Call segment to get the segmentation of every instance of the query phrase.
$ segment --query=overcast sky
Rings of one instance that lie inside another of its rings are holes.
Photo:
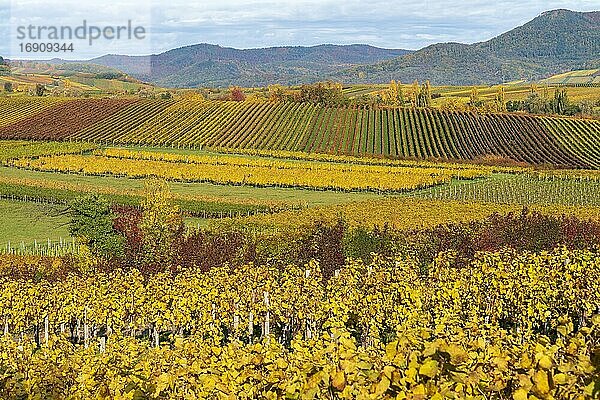
[[[136,26],[142,26],[149,31],[145,40],[99,40],[91,46],[85,42],[76,42],[75,52],[71,55],[59,54],[63,58],[89,58],[109,53],[130,54],[142,54],[157,53],[190,44],[209,43],[239,48],[251,48],[286,45],[347,44],[360,43],[389,48],[418,49],[433,43],[453,41],[467,43],[486,40],[532,19],[545,10],[563,8],[580,11],[600,10],[599,0],[543,0],[535,1],[513,0],[500,1],[478,0],[408,0],[404,1],[368,0],[287,0],[273,1],[251,0],[207,0],[194,2],[190,0],[151,1],[145,0],[106,1],[66,0],[0,0],[0,29],[4,40],[0,41],[0,54],[15,58],[20,44],[28,40],[17,40],[17,27],[22,26],[79,26],[84,19],[89,24],[102,27],[125,25],[129,19]],[[20,55],[19,58],[51,58],[55,55],[45,57]]]

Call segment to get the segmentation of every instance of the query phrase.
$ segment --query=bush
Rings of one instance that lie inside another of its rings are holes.
[[[510,213],[503,215],[495,213],[482,221],[467,223],[446,224],[423,230],[416,230],[399,234],[400,253],[415,257],[422,266],[428,265],[442,252],[455,252],[455,265],[462,266],[469,264],[474,258],[476,252],[495,252],[506,248],[510,248],[520,252],[525,251],[534,252],[549,251],[561,245],[573,250],[597,250],[600,243],[600,223],[593,221],[585,221],[572,216],[552,216],[530,211],[526,207],[519,213]]]
[[[346,232],[343,243],[345,256],[356,259],[360,259],[368,263],[372,262],[373,258],[373,254],[377,254],[385,256],[392,256],[394,247],[393,244],[394,242],[393,235],[387,224],[381,230],[377,226],[371,231],[363,227],[358,227]]]

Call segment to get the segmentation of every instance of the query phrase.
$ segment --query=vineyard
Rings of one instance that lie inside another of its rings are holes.
[[[293,187],[327,190],[365,190],[397,192],[418,189],[450,182],[451,178],[472,179],[485,176],[487,171],[474,168],[468,169],[399,167],[294,161],[252,159],[244,156],[225,156],[217,155],[195,156],[182,156],[152,152],[134,152],[127,150],[108,149],[96,152],[92,155],[62,155],[41,157],[33,159],[24,158],[10,162],[12,166],[52,172],[77,172],[96,175],[109,174],[139,178],[158,177],[189,182],[208,182],[218,184]]]
[[[518,204],[526,206],[534,204],[539,205],[553,205],[557,204],[566,205],[589,206],[596,207],[600,206],[600,180],[581,177],[562,178],[550,175],[521,174],[523,175],[496,175],[492,178],[479,181],[437,187],[411,193],[408,195],[422,198],[442,200],[452,200],[507,204]]]
[[[600,11],[547,10],[529,22],[523,21],[545,3],[514,6],[424,2],[412,6],[395,2],[253,2],[249,4],[110,3],[91,6],[87,2],[28,8],[25,0],[7,10],[13,24],[31,16],[24,26],[9,25],[18,38],[16,53],[0,55],[0,400],[600,400]],[[483,42],[476,38],[494,24],[506,26],[519,19],[523,25]],[[331,44],[281,46],[277,41],[311,41],[332,38]],[[79,26],[64,25],[65,15],[89,17]],[[390,43],[390,32],[402,48],[380,48],[369,42]],[[457,43],[431,42],[445,32],[457,37]],[[354,36],[359,44],[337,45],[335,40]],[[253,48],[235,48],[218,41],[224,38]],[[145,51],[173,43],[172,50]],[[206,43],[190,42],[204,34]]]
[[[3,96],[0,100],[0,127],[9,126],[12,124],[19,122],[67,101],[66,99],[52,98],[17,97],[7,98]]]
[[[449,112],[431,109],[389,108],[374,109],[343,107],[331,107],[289,102],[234,102],[186,100],[140,100],[97,99],[72,101],[47,108],[16,122],[10,123],[17,111],[10,107],[0,108],[0,120],[10,121],[0,128],[0,137],[19,139],[67,139],[102,143],[184,148],[207,148],[277,150],[344,155],[423,159],[468,160],[491,156],[532,164],[544,164],[576,168],[596,168],[600,166],[600,122],[593,120],[530,116],[515,114],[477,114],[469,112]],[[60,126],[52,126],[52,120],[64,121]]]
[[[387,225],[399,229],[414,229],[430,227],[449,222],[465,222],[478,220],[494,213],[517,212],[521,207],[517,204],[504,204],[480,201],[438,200],[429,196],[422,196],[426,198],[402,197],[395,197],[357,202],[324,207],[314,207],[303,210],[290,210],[277,213],[246,217],[239,219],[218,221],[219,225],[232,225],[242,229],[291,230],[309,224],[313,221],[320,221],[331,224],[343,217],[346,224],[353,227],[363,227],[370,229]],[[559,205],[555,204],[546,206],[529,204],[532,209],[555,215],[574,215],[583,219],[600,220],[600,207],[584,206],[586,207]]]
[[[580,148],[598,149],[594,139],[599,137],[600,123],[593,121],[543,118],[514,115],[482,115],[414,109],[382,109],[376,110],[345,108],[330,108],[304,104],[284,103],[273,104],[221,103],[212,102],[184,104],[180,102],[167,109],[136,129],[126,132],[112,132],[111,137],[82,135],[81,139],[104,141],[110,143],[183,147],[249,148],[357,155],[372,155],[408,158],[472,159],[491,154],[533,164],[547,163],[562,166],[585,167],[597,167],[600,160],[595,150],[588,154],[571,148],[584,141]],[[595,147],[585,147],[585,141],[590,141]],[[81,138],[78,132],[73,139]]]
[[[0,206],[3,212],[0,254],[0,398],[201,399],[477,399],[512,400],[593,399],[600,398],[600,257],[600,121],[503,114],[482,115],[423,109],[328,108],[309,104],[137,99],[83,99],[58,102],[22,118],[1,107],[0,137],[13,139],[0,142]],[[55,236],[42,236],[53,223]]]
[[[190,271],[179,274],[161,273],[145,278],[135,271],[87,275],[66,272],[61,261],[46,258],[3,256],[1,262],[2,288],[0,311],[4,334],[0,342],[2,377],[0,392],[5,399],[33,393],[39,397],[116,398],[345,398],[378,399],[411,398],[538,399],[597,398],[600,378],[597,360],[600,336],[599,259],[592,253],[561,249],[541,255],[506,252],[481,254],[468,267],[454,268],[451,256],[441,257],[425,272],[409,261],[379,259],[368,265],[350,261],[326,281],[315,264],[281,270],[266,266],[246,266],[235,270],[225,267],[202,273]],[[67,273],[57,281],[30,281],[27,276],[58,276]]]
[[[97,148],[96,145],[88,143],[72,143],[50,142],[7,141],[2,141],[0,144],[0,163],[5,163],[11,160],[26,157],[34,157],[46,155],[52,155],[75,154],[93,150]]]
[[[124,99],[96,99],[82,100],[78,99],[60,103],[28,117],[0,127],[0,138],[4,139],[51,140],[57,140],[64,139],[75,132],[102,120],[135,101]],[[4,119],[4,115],[0,114],[0,119]]]

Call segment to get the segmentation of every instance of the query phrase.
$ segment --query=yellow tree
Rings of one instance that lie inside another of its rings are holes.
[[[404,95],[404,91],[402,85],[403,84],[399,81],[398,80],[396,87],[397,85],[397,102],[399,106],[405,106],[406,101]]]
[[[389,88],[388,90],[391,98],[393,99],[397,99],[398,97],[398,85],[395,80],[392,80],[390,83]]]
[[[182,235],[184,228],[184,223],[178,206],[173,204],[172,195],[166,181],[158,179],[152,179],[147,181],[145,187],[146,197],[142,204],[143,212],[140,227],[143,233],[143,242],[144,256],[146,263],[156,265],[167,265],[173,259],[173,244],[178,235]]]
[[[404,94],[401,82],[397,82],[393,79],[390,83],[388,90],[384,92],[384,101],[391,105],[398,106],[404,106],[405,104]]]
[[[413,83],[412,88],[412,94],[411,92],[413,104],[416,107],[418,107],[418,101],[420,90],[419,82],[416,79]]]
[[[496,106],[497,110],[501,112],[505,112],[506,110],[505,90],[503,86],[500,86],[496,94],[495,100],[496,102]]]
[[[382,100],[384,105],[395,105],[396,100],[397,96],[397,85],[395,81],[396,80],[391,80],[387,90],[383,90],[381,93]]]
[[[426,106],[428,107],[431,105],[432,95],[431,85],[429,80],[428,79],[425,83],[424,87],[424,91]]]
[[[268,88],[269,97],[270,101],[277,102],[281,101],[284,99],[285,95],[285,90],[283,86],[276,84],[274,85],[269,85]]]
[[[475,86],[473,86],[471,90],[470,97],[469,105],[474,108],[478,107],[479,103],[480,103],[479,94],[478,88]]]
[[[530,92],[532,95],[537,93],[537,90],[538,88],[536,84],[531,84],[530,87]]]

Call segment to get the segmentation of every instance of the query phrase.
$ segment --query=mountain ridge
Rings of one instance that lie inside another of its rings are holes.
[[[535,80],[569,70],[594,67],[600,58],[600,11],[578,12],[562,9],[545,11],[529,22],[501,34],[487,41],[470,44],[450,43],[443,43],[431,45],[403,57],[399,57],[370,65],[354,67],[334,74],[334,78],[349,82],[361,81],[365,83],[380,82],[390,77],[403,81],[424,80],[428,79],[434,84],[460,85],[493,84],[516,80]]]
[[[514,81],[535,81],[572,70],[600,68],[600,11],[580,12],[561,9],[544,12],[526,23],[485,41],[468,44],[454,42],[433,44],[416,51],[397,49],[385,49],[363,44],[342,45],[328,44],[313,46],[281,46],[247,49],[240,49],[205,43],[184,46],[157,54],[138,56],[109,54],[84,62],[116,69],[138,79],[165,87],[190,87],[207,86],[224,87],[234,85],[253,87],[274,84],[292,85],[325,80],[337,80],[346,84],[363,83],[384,83],[393,79],[405,82],[430,80],[434,85],[465,85],[496,84]]]
[[[204,43],[185,46],[149,56],[130,56],[108,55],[90,60],[90,62],[119,69],[129,74],[160,85],[169,86],[227,86],[233,84],[245,86],[263,86],[275,83],[285,84],[310,82],[331,74],[337,70],[359,64],[367,64],[376,60],[381,61],[406,54],[410,51],[401,49],[385,49],[363,44],[343,45],[326,44],[314,46],[282,46],[251,49],[239,49]]]

